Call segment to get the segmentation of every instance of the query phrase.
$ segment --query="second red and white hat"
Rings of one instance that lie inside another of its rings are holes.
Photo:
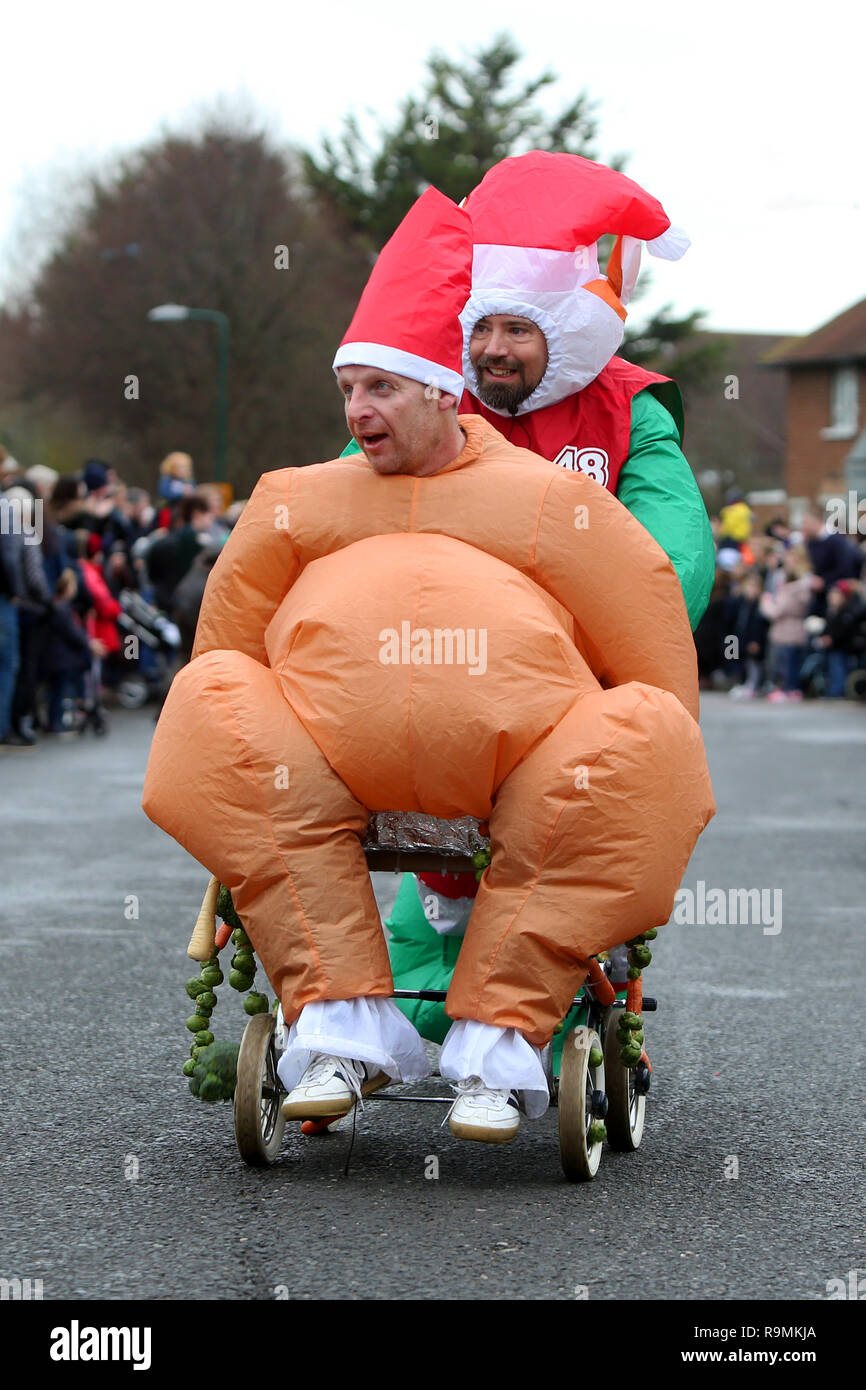
[[[533,319],[546,334],[549,366],[536,391],[517,409],[519,414],[555,403],[591,382],[615,353],[624,336],[625,309],[636,281],[643,242],[654,256],[677,260],[689,246],[689,239],[671,223],[661,204],[632,179],[599,163],[571,154],[536,151],[503,160],[491,169],[463,203],[473,223],[474,249],[472,294],[462,315],[465,337],[464,370],[471,392],[478,386],[467,347],[475,322],[490,314],[512,314]],[[617,237],[604,276],[598,265],[598,240],[609,233]]]
[[[371,366],[401,375],[460,397],[463,391],[462,361],[463,337],[459,316],[470,294],[473,248],[472,225],[467,213],[432,186],[412,206],[379,255],[349,327],[333,361],[333,368],[351,365]]]

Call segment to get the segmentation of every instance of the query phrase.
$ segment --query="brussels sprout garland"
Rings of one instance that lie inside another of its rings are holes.
[[[644,1039],[642,1016],[627,1009],[619,1015],[617,1026],[617,1040],[621,1045],[620,1057],[623,1064],[630,1069],[636,1067],[642,1055]],[[657,928],[651,928],[626,942],[629,948],[627,977],[631,982],[640,979],[644,968],[649,965],[652,959],[652,953],[646,942],[656,938],[658,933]]]
[[[214,1047],[214,1036],[210,1029],[210,1017],[218,1001],[215,990],[225,979],[215,953],[203,966],[200,976],[188,980],[185,991],[193,1001],[195,1011],[186,1021],[186,1028],[194,1035],[189,1057],[181,1070],[189,1080],[192,1093],[202,1100],[215,1101],[233,1098],[238,1044],[217,1043]],[[225,886],[221,886],[216,909],[217,915],[232,928],[231,941],[235,948],[229,976],[230,985],[241,993],[251,989],[257,968],[253,947],[235,911],[229,891]],[[250,992],[244,1002],[244,1010],[249,1016],[268,1011],[268,996],[259,992]]]
[[[472,862],[475,868],[475,878],[479,883],[482,878],[484,870],[488,867],[491,861],[491,852],[490,847],[476,851],[472,856]]]

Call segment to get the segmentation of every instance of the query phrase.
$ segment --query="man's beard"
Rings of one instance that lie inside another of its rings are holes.
[[[494,362],[482,356],[475,365],[476,377],[478,384],[478,395],[482,402],[492,409],[505,411],[514,414],[521,403],[534,392],[541,380],[527,383],[525,369],[520,363],[513,368],[518,371],[521,379],[518,383],[500,383],[482,380],[481,374],[485,366],[499,366],[504,364]]]

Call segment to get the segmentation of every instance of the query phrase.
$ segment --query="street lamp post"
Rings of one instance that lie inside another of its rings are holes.
[[[208,309],[201,309],[175,304],[164,304],[153,308],[148,312],[147,319],[153,322],[171,322],[191,319],[216,323],[218,335],[217,341],[218,353],[217,380],[215,482],[227,483],[228,384],[229,354],[229,318],[224,312]]]

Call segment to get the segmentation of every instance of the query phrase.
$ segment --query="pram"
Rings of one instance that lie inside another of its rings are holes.
[[[628,1067],[621,1058],[622,1042],[618,1035],[619,1010],[652,1012],[657,1001],[642,996],[639,979],[624,990],[616,990],[610,980],[611,961],[592,960],[590,974],[545,1054],[551,1103],[557,1107],[560,1161],[568,1181],[590,1181],[597,1172],[605,1141],[614,1151],[636,1151],[642,1140],[651,1067],[643,1044],[637,1062]],[[234,1106],[235,1136],[240,1156],[250,1166],[266,1166],[276,1161],[286,1125],[280,1107],[285,1094],[277,1073],[282,1030],[276,1010],[254,1014],[245,1029],[238,1056]],[[468,816],[458,821],[436,821],[433,817],[394,812],[373,814],[363,843],[368,867],[373,872],[475,873],[477,847],[490,845]],[[196,961],[210,961],[229,938],[225,925],[215,934],[214,913],[220,884],[212,877],[187,954]],[[452,1096],[406,1095],[404,1087],[396,1086],[377,1091],[366,1099],[451,1105]],[[391,995],[397,1003],[413,1001],[445,1002],[444,990],[397,990]],[[310,1136],[324,1133],[334,1121],[305,1122],[301,1131]]]
[[[117,619],[118,628],[126,635],[118,668],[120,675],[114,688],[119,703],[126,709],[139,709],[152,698],[161,698],[169,685],[175,657],[181,645],[181,634],[176,624],[162,611],[136,591],[125,589],[118,595],[122,610]],[[130,638],[135,638],[135,645],[130,644]]]

